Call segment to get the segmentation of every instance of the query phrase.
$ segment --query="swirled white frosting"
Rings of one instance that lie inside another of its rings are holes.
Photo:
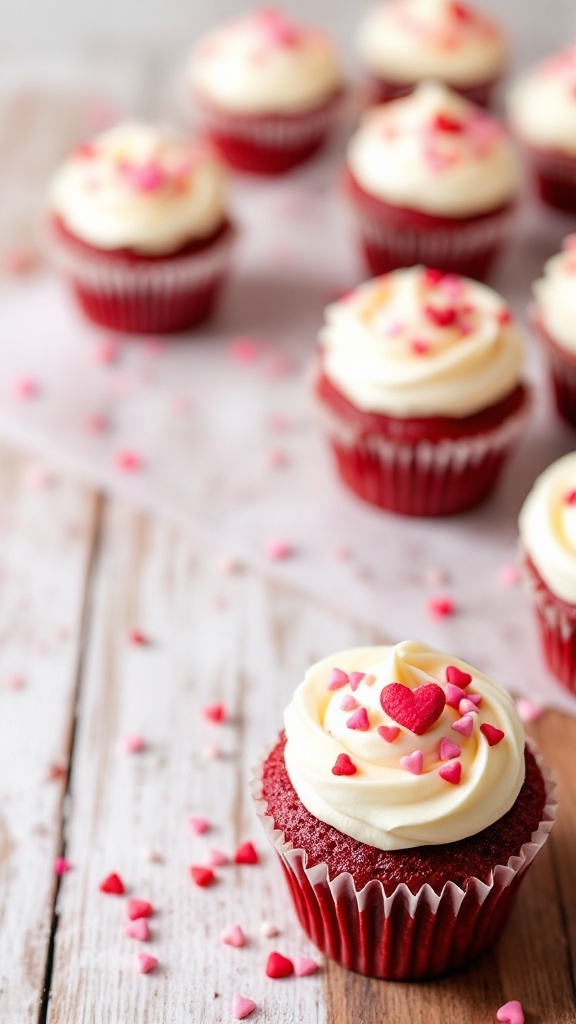
[[[249,16],[217,29],[200,42],[192,56],[188,67],[187,78],[199,95],[231,112],[253,115],[270,114],[296,114],[307,111],[325,102],[341,87],[343,76],[338,55],[329,37],[320,31],[296,25],[283,14],[272,9],[262,9]]]
[[[357,41],[358,49],[363,65],[374,74],[402,84],[416,82],[426,78],[432,78],[460,87],[467,87],[493,79],[500,74],[506,59],[507,50],[503,34],[495,23],[467,5],[451,0],[394,0],[385,4],[380,3],[368,10],[360,24]]]
[[[576,44],[548,58],[527,74],[518,80],[509,93],[507,104],[509,117],[513,128],[520,137],[530,144],[540,148],[557,150],[570,155],[576,155]]]
[[[537,314],[547,334],[561,347],[576,355],[576,236],[569,236],[565,241],[563,250],[548,260],[544,267],[544,275],[534,283],[533,290],[537,306]]]
[[[50,187],[50,206],[74,235],[91,245],[104,250],[127,248],[145,254],[160,254],[173,252],[189,241],[208,237],[221,225],[225,217],[225,170],[215,152],[204,143],[192,143],[142,123],[123,123],[102,134],[73,153],[57,173]]]
[[[363,843],[384,850],[396,850],[419,846],[450,843],[474,835],[500,818],[513,806],[524,780],[524,731],[512,700],[500,687],[466,663],[413,641],[405,641],[394,646],[351,649],[327,658],[310,668],[285,712],[286,738],[285,759],[289,777],[302,803],[315,817]],[[377,727],[397,725],[383,710],[380,701],[382,688],[395,681],[412,689],[434,682],[446,689],[446,667],[455,666],[473,677],[467,691],[482,698],[477,714],[472,714],[473,728],[468,738],[452,730],[453,723],[460,718],[459,710],[447,705],[438,720],[421,736],[402,728],[394,742],[385,742]],[[462,773],[459,784],[453,786],[438,774],[443,763],[438,753],[443,739],[459,744]],[[368,674],[353,693],[349,685],[331,692],[327,687],[332,667]],[[341,709],[343,696],[353,697],[367,712],[370,729],[363,731],[347,727],[351,712]],[[417,750],[423,753],[423,774],[415,775],[401,766],[401,759]],[[355,775],[335,776],[331,770],[341,753],[347,754],[357,770]],[[505,732],[499,744],[490,747],[479,727],[487,723]]]
[[[510,202],[517,192],[519,180],[517,164],[510,142],[501,125],[487,113],[440,84],[427,82],[422,84],[409,96],[386,103],[369,111],[348,146],[347,159],[352,176],[364,190],[385,202],[435,215],[450,217],[468,217],[494,210]]]
[[[567,455],[550,465],[536,480],[522,507],[519,518],[519,529],[522,545],[542,578],[552,592],[562,600],[570,604],[576,604],[576,452]]]
[[[325,325],[320,334],[322,370],[337,390],[361,410],[399,417],[440,416],[466,417],[494,404],[511,392],[519,382],[523,363],[523,341],[504,302],[493,290],[477,282],[450,274],[441,275],[421,267],[398,270],[367,282],[345,297],[327,308]]]

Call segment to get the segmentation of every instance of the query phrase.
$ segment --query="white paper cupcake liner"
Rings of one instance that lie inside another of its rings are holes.
[[[341,104],[340,98],[329,101],[320,108],[309,112],[292,116],[282,115],[246,116],[239,114],[229,114],[209,104],[196,95],[195,100],[204,126],[210,134],[228,136],[264,149],[295,149],[303,147],[328,133],[338,118]]]
[[[438,895],[427,883],[415,894],[402,882],[391,895],[386,895],[383,884],[375,878],[357,892],[352,874],[345,872],[331,878],[326,863],[309,866],[307,853],[286,840],[284,833],[276,828],[263,795],[263,767],[266,757],[254,770],[251,780],[251,791],[266,837],[280,859],[302,926],[321,951],[345,967],[363,974],[400,980],[422,978],[444,973],[471,961],[494,942],[509,913],[519,884],[528,868],[546,841],[555,821],[557,804],[555,781],[529,739],[527,746],[534,754],[545,783],[546,799],[541,822],[529,841],[507,863],[494,866],[489,884],[472,877],[464,889],[449,881]]]

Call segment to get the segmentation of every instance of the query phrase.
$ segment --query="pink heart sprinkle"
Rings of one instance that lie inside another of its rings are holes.
[[[438,769],[438,774],[446,781],[453,785],[459,784],[462,772],[462,764],[458,761],[452,761],[444,765]]]
[[[64,857],[57,857],[54,863],[54,871],[57,876],[61,876],[71,870],[71,863]]]
[[[271,538],[265,542],[265,554],[267,559],[272,562],[281,561],[293,555],[294,551],[293,545],[287,540],[279,538]]]
[[[216,848],[213,848],[208,851],[207,859],[206,857],[207,862],[210,867],[219,867],[228,863],[229,859],[227,855],[222,851]]]
[[[231,1009],[232,1017],[236,1020],[241,1020],[250,1015],[256,1008],[256,1003],[252,1000],[239,994],[235,994],[232,999]]]
[[[464,716],[469,713],[474,714],[478,714],[478,708],[475,703],[467,698],[461,700],[458,706],[459,715]]]
[[[206,818],[193,816],[187,819],[187,827],[189,834],[195,836],[205,834],[210,828],[210,823]]]
[[[439,755],[441,760],[445,761],[460,757],[461,752],[461,747],[449,739],[445,738],[442,738],[440,745]]]
[[[130,921],[125,925],[124,933],[127,937],[132,938],[138,941],[143,942],[149,941],[150,935],[150,930],[148,922],[145,918],[140,918],[134,921]]]
[[[409,755],[406,755],[400,758],[401,767],[407,771],[415,775],[421,775],[423,770],[424,756],[423,751],[417,750]]]
[[[263,920],[261,924],[260,930],[263,937],[268,938],[276,937],[279,933],[279,929],[274,923],[267,920]]]
[[[142,736],[138,734],[126,734],[122,740],[122,747],[125,753],[131,754],[135,753],[139,753],[143,751],[145,746],[144,740]]]
[[[501,566],[498,571],[498,578],[499,582],[503,587],[510,588],[516,587],[520,582],[520,572],[517,566],[513,564]]]
[[[237,948],[243,948],[246,944],[246,938],[244,932],[239,924],[234,924],[225,928],[220,934],[220,939],[221,943]]]
[[[19,376],[13,381],[12,390],[14,397],[24,400],[36,397],[39,390],[36,380],[28,376]]]
[[[117,360],[119,352],[119,347],[116,340],[110,338],[102,341],[97,345],[94,351],[94,358],[97,363],[105,365],[113,364]]]
[[[461,670],[456,666],[451,665],[446,667],[445,676],[447,682],[465,689],[471,682],[472,678],[471,674]]]
[[[429,599],[426,605],[426,611],[429,617],[435,619],[443,619],[453,614],[455,610],[453,599],[447,596],[438,596]]]
[[[525,1024],[525,1018],[522,1005],[518,1000],[511,1000],[499,1008],[496,1014],[496,1017],[500,1024]]]
[[[417,355],[427,355],[431,348],[430,343],[422,340],[416,339],[411,341],[410,346],[412,352]]]
[[[352,695],[348,694],[341,699],[340,708],[345,711],[353,711],[359,707],[358,703]]]
[[[477,707],[481,707],[480,706],[482,702],[482,698],[480,694],[470,692],[466,692],[466,699],[472,703]]]
[[[135,954],[134,963],[135,970],[139,973],[146,974],[155,969],[158,965],[158,961],[156,958],[145,953],[140,952]]]
[[[148,901],[134,898],[128,899],[127,908],[127,913],[130,920],[136,920],[150,917],[153,913],[153,905]]]
[[[234,362],[241,364],[245,364],[253,362],[257,359],[260,353],[260,345],[258,341],[250,338],[240,337],[231,342],[228,349],[230,359]]]
[[[203,714],[206,719],[212,723],[217,724],[223,723],[226,719],[226,708],[224,704],[220,703],[207,706],[203,710]]]
[[[350,686],[353,691],[356,691],[360,683],[364,678],[365,674],[361,672],[354,671],[349,673],[349,680]]]
[[[346,721],[347,728],[362,731],[368,731],[370,727],[370,724],[366,708],[360,706]]]
[[[563,499],[565,504],[572,505],[576,504],[576,489],[574,489],[569,491],[565,494]]]
[[[473,718],[471,714],[466,714],[465,716],[455,721],[452,725],[452,729],[467,738],[471,736],[473,730],[474,722]]]
[[[114,455],[114,463],[116,470],[122,473],[130,473],[138,471],[142,468],[142,460],[140,456],[137,452],[130,450],[121,450]]]
[[[533,703],[523,698],[519,698],[516,702],[516,706],[520,717],[523,722],[528,723],[538,720],[542,715],[544,710],[542,706],[536,703]]]
[[[302,977],[312,975],[318,971],[318,963],[313,959],[302,956],[297,956],[294,961],[294,972],[297,977]]]
[[[331,670],[328,681],[327,688],[329,690],[335,690],[348,685],[349,679],[348,675],[339,668],[334,667]]]
[[[446,704],[456,709],[458,708],[459,704],[462,700],[466,699],[468,695],[466,693],[462,688],[451,683],[447,683],[445,691],[446,695]]]
[[[380,726],[377,730],[378,733],[386,742],[391,743],[395,740],[400,733],[400,728],[396,726]]]

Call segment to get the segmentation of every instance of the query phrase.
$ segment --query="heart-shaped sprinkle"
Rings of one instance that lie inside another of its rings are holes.
[[[218,867],[227,864],[229,859],[227,855],[222,851],[216,848],[213,848],[208,851],[207,858],[207,862],[210,867]]]
[[[500,1024],[525,1024],[525,1017],[521,1003],[517,1000],[510,1000],[497,1010],[496,1017]]]
[[[349,681],[351,689],[355,692],[360,682],[365,678],[365,674],[361,672],[354,671],[349,673]]]
[[[125,891],[124,885],[121,879],[117,873],[112,873],[105,878],[100,884],[99,888],[101,892],[114,895],[123,895]]]
[[[256,1003],[252,1000],[239,994],[233,995],[231,1009],[232,1017],[236,1020],[242,1020],[251,1014],[256,1008]]]
[[[474,724],[474,720],[471,714],[466,714],[465,716],[455,721],[452,725],[452,729],[468,739],[471,736]]]
[[[449,306],[441,308],[435,307],[429,305],[424,308],[425,315],[428,319],[437,326],[442,327],[450,326],[456,320],[456,310],[452,307]]]
[[[416,735],[422,735],[440,718],[445,706],[445,695],[443,689],[436,683],[424,684],[413,690],[401,683],[392,683],[382,689],[380,700],[383,710],[391,719],[412,732]]]
[[[445,761],[460,757],[461,752],[461,747],[449,739],[445,738],[441,738],[439,754],[441,760]]]
[[[134,960],[134,965],[137,972],[142,974],[146,974],[155,969],[158,965],[158,961],[156,958],[145,953],[136,953]]]
[[[537,720],[543,715],[543,707],[540,705],[527,700],[523,698],[517,698],[516,705],[521,720],[525,723],[529,723]]]
[[[468,692],[466,694],[466,699],[473,703],[476,707],[480,707],[482,702],[482,698],[480,694]]]
[[[450,706],[457,709],[461,700],[468,698],[466,692],[460,687],[454,684],[447,683],[445,691],[446,695],[446,703]]]
[[[143,918],[147,918],[153,915],[153,907],[150,902],[132,898],[128,900],[127,907],[127,914],[129,919],[133,921]]]
[[[461,781],[462,767],[460,761],[450,761],[438,769],[438,773],[443,779],[451,784],[456,785]]]
[[[246,941],[245,935],[240,925],[236,924],[232,924],[224,929],[220,934],[220,941],[224,944],[237,948],[245,947]]]
[[[136,920],[130,921],[126,925],[124,931],[125,935],[138,941],[145,942],[149,940],[150,936],[150,931],[148,922],[144,917]]]
[[[266,964],[266,975],[270,978],[276,979],[291,976],[294,972],[294,967],[292,961],[276,951],[272,951],[268,956]]]
[[[252,842],[246,841],[238,847],[234,855],[234,861],[236,864],[255,865],[259,862],[258,854]]]
[[[348,694],[341,699],[340,708],[344,711],[353,711],[359,707],[358,703],[352,695]]]
[[[490,747],[497,745],[504,738],[505,732],[490,724],[486,723],[480,726],[480,730],[485,737]]]
[[[187,819],[187,828],[190,835],[195,836],[201,835],[210,830],[210,823],[206,818],[193,816]]]
[[[378,734],[388,743],[392,743],[397,737],[400,733],[400,728],[396,726],[380,726],[377,730]]]
[[[347,728],[362,731],[368,731],[370,727],[367,711],[365,707],[359,707],[346,721]]]
[[[357,773],[357,769],[347,754],[342,753],[338,756],[331,772],[336,776],[352,776]]]
[[[467,698],[462,699],[458,706],[458,710],[461,716],[468,714],[478,714],[478,708],[475,703],[471,701]]]
[[[318,971],[318,965],[315,960],[302,956],[296,956],[294,963],[294,972],[297,977],[302,977],[312,975]]]
[[[445,675],[446,681],[464,689],[469,685],[472,680],[472,675],[461,670],[456,666],[451,665],[446,668]]]
[[[193,865],[189,870],[190,875],[193,881],[197,886],[202,888],[210,885],[215,881],[215,877],[214,873],[211,869],[206,867]]]
[[[415,775],[421,775],[423,770],[424,755],[422,751],[417,750],[410,754],[401,757],[400,762],[402,768]]]
[[[363,680],[365,686],[372,686],[376,681],[376,676],[371,673],[366,673]]]
[[[329,677],[327,687],[328,690],[337,690],[347,685],[349,681],[349,678],[347,674],[334,666],[331,671]]]

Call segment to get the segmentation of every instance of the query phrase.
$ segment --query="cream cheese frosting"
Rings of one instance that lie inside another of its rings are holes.
[[[388,203],[440,216],[465,218],[494,210],[510,202],[517,192],[519,181],[517,162],[509,139],[500,123],[484,111],[441,84],[425,81],[411,95],[379,106],[368,112],[349,144],[347,156],[348,166],[356,182],[368,193]]]
[[[157,255],[173,252],[189,241],[204,239],[213,234],[225,220],[226,178],[223,163],[207,143],[193,143],[149,125],[129,122],[120,124],[74,151],[52,180],[49,197],[51,209],[74,235],[89,244],[104,250],[127,248],[144,254]]]
[[[360,842],[386,851],[454,842],[476,834],[496,821],[513,806],[524,781],[524,731],[511,697],[494,682],[464,662],[414,641],[404,641],[394,646],[358,648],[336,654],[310,667],[285,713],[286,736],[285,758],[288,774],[301,802],[314,816]],[[418,706],[420,687],[431,685],[441,711],[420,735],[401,722],[397,707],[392,715],[382,709],[391,683],[400,684],[401,701]],[[335,774],[332,768],[345,760],[349,773]]]
[[[385,4],[379,3],[368,10],[360,23],[356,45],[363,65],[374,74],[401,84],[416,82],[426,78],[433,78],[455,86],[468,87],[496,78],[502,71],[507,55],[507,49],[503,33],[493,21],[467,5],[453,0],[394,0]]]
[[[300,114],[321,105],[341,88],[343,77],[339,57],[329,37],[320,31],[296,25],[280,12],[267,8],[217,29],[200,42],[190,60],[187,77],[192,87],[199,95],[231,112],[250,115],[277,114]]]
[[[326,309],[325,325],[320,334],[322,371],[340,392],[360,410],[398,417],[442,416],[466,417],[494,404],[511,392],[519,382],[523,363],[523,340],[503,299],[490,288],[472,280],[419,267],[398,270],[369,281]]]
[[[576,157],[576,44],[556,54],[546,59],[518,81],[510,91],[507,104],[510,121],[517,134],[527,142],[536,147],[557,150]]]
[[[537,314],[546,332],[555,343],[571,353],[576,354],[576,236],[572,235],[565,239],[562,251],[549,259],[545,264],[543,277],[534,282],[533,291],[537,306]]]
[[[519,528],[521,543],[538,572],[552,593],[569,604],[576,604],[576,452],[567,455],[550,465],[536,480],[522,507],[519,518]]]

